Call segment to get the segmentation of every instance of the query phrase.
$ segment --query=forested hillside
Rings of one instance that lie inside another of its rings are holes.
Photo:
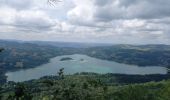
[[[42,78],[38,80],[34,80],[26,82],[18,83],[9,82],[8,84],[2,86],[0,90],[0,98],[3,100],[16,100],[14,99],[23,100],[169,100],[170,96],[170,82],[168,79],[167,81],[155,82],[144,83],[136,84],[135,79],[133,82],[130,79],[129,82],[123,82],[122,78],[107,74],[103,75],[86,73],[88,74],[79,74],[64,76],[61,75],[63,74],[59,74],[59,76],[51,76]],[[131,81],[132,83],[128,83]]]
[[[168,45],[134,45],[112,45],[114,46],[96,47],[89,48],[85,51],[85,55],[86,54],[90,56],[98,58],[103,59],[114,61],[122,63],[130,64],[142,66],[162,66],[170,68],[170,46]]]
[[[22,69],[26,69],[36,67],[38,66],[49,62],[50,58],[52,58],[56,56],[63,55],[73,54],[75,52],[74,49],[70,48],[60,48],[49,46],[40,46],[36,44],[27,43],[23,43],[7,41],[0,41],[0,47],[2,47],[6,50],[3,50],[0,54],[0,83],[4,83],[6,78],[4,75],[7,71],[14,71]]]

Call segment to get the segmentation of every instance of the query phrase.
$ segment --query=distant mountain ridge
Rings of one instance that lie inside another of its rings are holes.
[[[67,42],[53,41],[29,41],[15,40],[1,40],[0,38],[0,42],[12,42],[23,43],[27,43],[36,44],[40,46],[51,46],[60,47],[64,47],[79,48],[86,48],[100,46],[110,46],[114,44],[104,43],[88,43],[74,42]]]

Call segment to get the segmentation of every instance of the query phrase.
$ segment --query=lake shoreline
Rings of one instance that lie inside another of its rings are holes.
[[[103,60],[95,58],[89,57],[91,56],[76,54],[72,54],[74,55],[64,55],[55,57],[50,59],[49,62],[49,63],[38,66],[34,68],[12,72],[8,72],[4,74],[7,76],[7,81],[13,80],[12,77],[16,77],[18,81],[19,76],[21,79],[22,77],[20,76],[26,77],[22,79],[29,79],[28,77],[33,77],[34,79],[37,79],[43,76],[53,75],[56,74],[60,67],[65,67],[65,70],[66,74],[73,74],[79,72],[93,72],[101,74],[112,73],[118,74],[133,75],[139,75],[158,74],[168,74],[165,71],[164,67],[158,67],[155,66],[151,67],[143,67],[128,65],[111,61]],[[74,59],[72,60],[63,61],[59,61],[64,57],[68,57]],[[37,78],[34,78],[35,76],[30,76],[34,74],[38,74]],[[18,72],[22,75],[18,75],[17,77],[17,72]],[[149,72],[152,68],[153,72]],[[158,70],[156,70],[155,69],[156,68],[158,68]],[[82,62],[81,59],[84,59]],[[159,70],[162,70],[162,72],[160,71]],[[53,69],[50,69],[51,68]]]

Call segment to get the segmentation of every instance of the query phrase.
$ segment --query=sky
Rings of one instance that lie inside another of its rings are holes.
[[[101,43],[127,44],[170,44],[170,0],[61,0],[57,3],[50,3],[45,0],[0,0],[0,39],[8,39],[30,41],[53,41],[76,42],[85,42],[92,43],[90,42]]]

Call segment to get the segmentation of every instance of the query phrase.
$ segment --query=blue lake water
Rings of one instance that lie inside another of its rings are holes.
[[[165,74],[167,73],[167,69],[164,67],[154,66],[150,66],[140,67],[138,66],[125,64],[119,63],[112,61],[103,60],[95,58],[90,57],[85,55],[75,54],[73,55],[69,55],[59,56],[51,59],[49,63],[29,69],[16,71],[14,72],[7,72],[6,74],[8,82],[9,81],[13,81],[18,82],[25,81],[33,79],[37,79],[44,76],[51,75],[56,75],[58,71],[60,68],[64,68],[65,75],[66,74],[71,74],[79,72],[86,72],[105,73],[110,73],[129,74],[137,74],[141,75],[150,74]],[[59,60],[65,57],[68,57],[73,59],[74,60],[69,60],[61,61]]]

